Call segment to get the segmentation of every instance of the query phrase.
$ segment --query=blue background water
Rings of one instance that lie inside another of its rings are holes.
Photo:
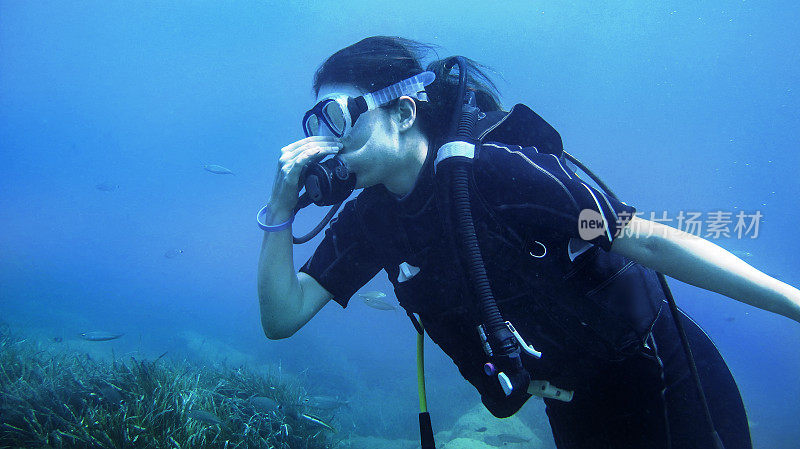
[[[751,251],[748,263],[795,286],[800,285],[797,208],[800,126],[799,10],[792,3],[736,1],[643,3],[639,2],[459,2],[459,9],[446,2],[406,1],[375,7],[372,2],[320,1],[294,5],[268,2],[0,2],[0,310],[4,321],[42,335],[74,339],[76,333],[98,328],[127,334],[104,349],[208,353],[256,364],[280,363],[287,372],[302,373],[316,393],[350,395],[362,408],[352,419],[357,433],[416,438],[414,335],[405,314],[372,310],[355,298],[346,311],[331,303],[291,340],[268,341],[260,330],[255,283],[261,236],[253,217],[268,195],[280,148],[302,137],[299,119],[312,102],[310,87],[313,71],[330,53],[372,34],[397,35],[440,45],[440,57],[460,53],[496,68],[505,106],[526,102],[560,131],[567,149],[580,157],[626,201],[644,211],[761,211],[764,216],[757,239],[716,241],[725,248]],[[673,280],[677,301],[707,330],[725,356],[741,388],[757,448],[797,447],[800,411],[800,324]],[[429,401],[435,425],[444,428],[479,399],[444,355],[428,346]],[[296,221],[295,234],[310,228],[323,213],[307,209]],[[295,248],[295,264],[303,264],[317,241]],[[213,175],[202,164],[219,164],[234,170],[235,176]],[[389,290],[383,272],[365,289]],[[541,403],[531,401],[523,411],[540,417]],[[107,193],[95,187],[101,183],[120,187]],[[163,255],[174,248],[185,252],[172,259]]]

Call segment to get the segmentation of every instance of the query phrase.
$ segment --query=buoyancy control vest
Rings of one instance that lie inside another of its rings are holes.
[[[589,370],[594,361],[621,360],[640,351],[664,300],[656,273],[619,255],[593,247],[577,258],[567,271],[548,257],[536,257],[541,244],[554,256],[567,253],[568,239],[549,230],[532,228],[524,234],[506,225],[486,202],[472,174],[471,179],[471,200],[476,233],[497,304],[506,320],[511,321],[528,343],[543,353],[541,360],[526,358],[523,363],[533,379],[547,379],[559,388],[576,389],[583,369]],[[431,198],[417,214],[430,214],[434,218],[421,224],[417,218],[391,212],[371,214],[367,234],[381,253],[383,264],[401,306],[409,313],[419,314],[423,325],[431,337],[454,362],[463,376],[480,392],[484,404],[494,416],[507,417],[516,412],[530,396],[508,398],[483,371],[485,357],[475,328],[478,323],[474,297],[467,284],[458,250],[449,237],[448,222],[442,211],[442,194],[433,186]],[[550,125],[525,105],[517,104],[508,112],[488,112],[478,120],[475,133],[481,144],[490,141],[523,147],[519,151],[540,151],[562,157],[563,149],[560,136]],[[381,206],[391,207],[383,191],[366,189],[358,199],[379,211]],[[415,224],[436,228],[414,229]],[[476,151],[489,151],[478,145]]]

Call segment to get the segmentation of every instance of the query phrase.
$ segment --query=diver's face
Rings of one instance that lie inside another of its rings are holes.
[[[348,133],[340,139],[343,145],[337,157],[346,163],[351,172],[355,173],[357,181],[356,188],[368,187],[382,182],[382,176],[383,168],[391,165],[391,158],[398,153],[399,145],[397,132],[394,128],[386,110],[378,108],[361,114],[357,119]],[[354,86],[343,84],[326,84],[321,86],[316,102],[331,94],[342,94],[352,97],[360,96],[365,93]]]

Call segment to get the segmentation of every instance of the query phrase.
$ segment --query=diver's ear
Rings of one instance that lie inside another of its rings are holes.
[[[409,130],[414,124],[416,120],[417,109],[415,101],[410,96],[403,96],[398,99],[398,102],[393,114],[400,132]]]

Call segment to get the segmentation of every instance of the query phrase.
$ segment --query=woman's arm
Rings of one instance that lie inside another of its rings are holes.
[[[258,263],[258,293],[262,328],[267,338],[275,340],[290,337],[303,326],[331,299],[331,295],[314,279],[302,272],[295,274],[293,259],[293,249],[291,227],[279,232],[265,232]],[[287,210],[279,210],[269,216],[266,221],[271,225],[281,223],[291,218],[293,212],[291,208]]]
[[[293,258],[293,241],[291,227],[275,232],[265,232],[258,263],[258,293],[262,326],[265,335],[270,339],[287,338],[308,322],[328,301],[332,296],[312,278],[303,273],[295,274]],[[265,219],[267,225],[277,225],[291,219],[298,199],[300,173],[306,165],[338,151],[342,146],[332,138],[318,136],[305,138],[282,148],[269,202],[270,212]]]
[[[613,241],[611,250],[664,274],[697,287],[716,292],[750,305],[785,316],[800,323],[800,290],[767,275],[756,269],[726,250],[707,240],[662,224],[634,217],[620,235]]]

